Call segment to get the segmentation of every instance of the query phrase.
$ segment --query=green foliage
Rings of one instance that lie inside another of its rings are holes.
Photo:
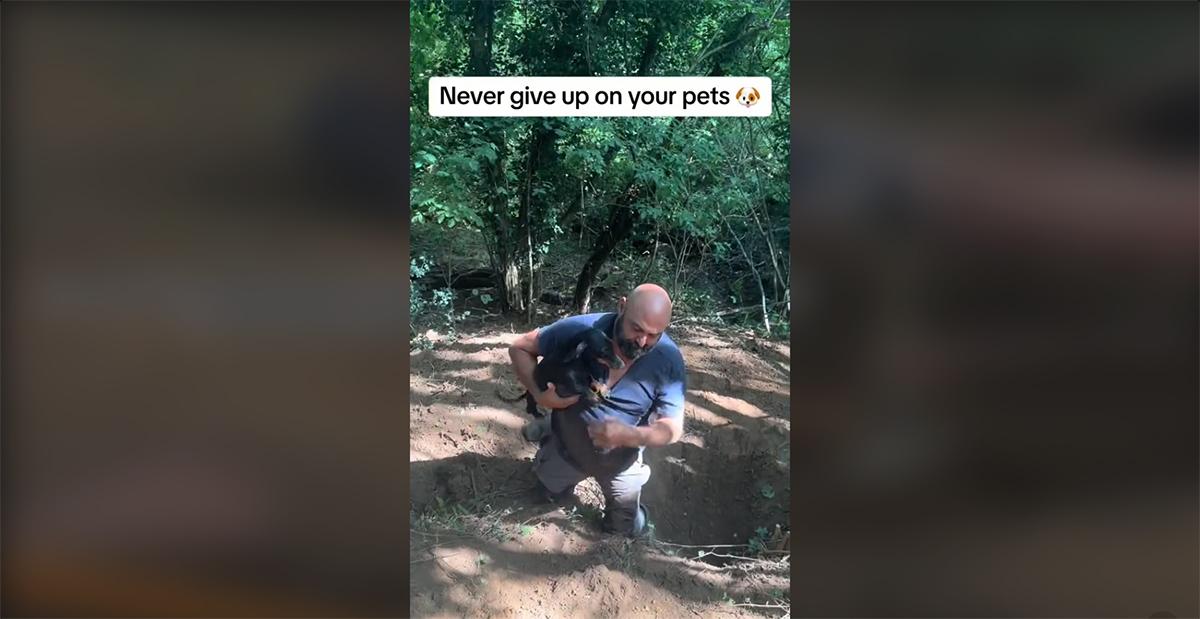
[[[703,285],[690,296],[680,289],[681,308],[696,307],[710,313],[730,304],[750,304],[764,296],[773,307],[786,293],[788,256],[789,39],[786,3],[761,0],[659,0],[655,2],[559,2],[543,0],[498,3],[492,28],[490,75],[660,75],[764,75],[772,78],[774,114],[769,118],[433,118],[427,113],[428,77],[466,74],[476,3],[447,0],[415,0],[410,6],[412,28],[411,201],[414,224],[469,231],[485,240],[489,259],[474,266],[521,264],[520,281],[528,280],[525,240],[531,239],[535,270],[550,264],[558,245],[570,246],[570,268],[559,287],[569,289],[594,245],[609,227],[615,204],[631,194],[638,222],[612,255],[641,255],[635,273],[673,283],[677,269],[659,268],[657,260],[675,260],[685,273],[704,272]],[[453,320],[452,309],[431,291],[422,291],[428,297],[424,311]],[[661,252],[653,265],[646,261],[657,245]],[[773,333],[784,321],[769,315]],[[527,209],[529,226],[526,232],[521,215]],[[762,315],[746,315],[762,324]]]
[[[769,533],[766,527],[758,527],[755,531],[755,535],[749,539],[749,549],[752,555],[761,555],[767,550],[766,543],[769,538]]]
[[[427,330],[432,329],[446,336],[449,341],[455,341],[458,336],[455,324],[468,316],[470,312],[456,312],[454,305],[454,291],[449,288],[434,288],[418,283],[418,279],[425,277],[434,266],[432,261],[428,256],[420,255],[410,261],[410,347],[419,350],[427,350],[433,347],[433,342],[424,334]]]
[[[416,517],[413,522],[414,528],[419,531],[433,531],[438,530],[465,533],[470,529],[468,520],[471,514],[469,510],[461,504],[446,501],[442,496],[436,496],[434,505]]]
[[[415,280],[425,276],[433,265],[427,256],[418,256],[410,261],[410,276],[411,280],[410,293],[410,330],[415,333],[414,325],[418,324],[418,317],[424,316],[428,302],[425,295]]]

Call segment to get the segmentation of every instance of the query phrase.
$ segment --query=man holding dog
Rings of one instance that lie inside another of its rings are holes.
[[[642,448],[664,446],[678,441],[683,432],[685,368],[680,350],[665,332],[671,319],[672,303],[666,290],[656,284],[643,284],[619,301],[617,312],[572,316],[518,337],[509,350],[516,377],[542,407],[551,409],[551,431],[543,437],[534,461],[541,492],[553,502],[571,496],[578,482],[595,476],[605,495],[604,531],[636,536],[643,534],[649,521],[647,511],[640,501],[642,487],[649,479],[650,469],[643,461]],[[610,337],[625,367],[608,369],[607,398],[592,406],[576,397],[559,398],[552,383],[542,392],[533,377],[539,356],[555,356],[568,341],[589,328],[598,328]]]

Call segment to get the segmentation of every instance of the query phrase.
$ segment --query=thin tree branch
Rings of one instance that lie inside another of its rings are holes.
[[[695,548],[699,549],[708,548],[745,548],[749,546],[749,544],[727,544],[691,545],[677,544],[668,542],[656,541],[657,544],[680,548]]]
[[[713,49],[697,58],[687,72],[689,74],[695,71],[703,61],[725,48],[730,46],[743,40],[766,29],[766,26],[756,26],[748,29],[741,35]]]

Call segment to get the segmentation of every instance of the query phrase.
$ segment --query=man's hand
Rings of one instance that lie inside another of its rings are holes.
[[[580,395],[571,396],[565,398],[558,396],[554,383],[548,383],[546,391],[537,392],[533,392],[535,401],[540,405],[548,409],[559,410],[567,408],[573,405],[579,401]]]
[[[599,448],[605,449],[619,447],[635,447],[641,444],[638,430],[619,421],[611,419],[601,423],[589,425],[588,432],[594,444]]]

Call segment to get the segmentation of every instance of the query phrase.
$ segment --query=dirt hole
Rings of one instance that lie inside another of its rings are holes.
[[[651,479],[643,490],[643,502],[649,507],[658,538],[675,543],[691,545],[716,544],[745,544],[766,530],[769,535],[778,524],[785,531],[789,523],[790,487],[786,457],[786,436],[771,437],[731,425],[710,430],[699,445],[683,441],[655,453],[647,450],[647,459],[652,469]]]

